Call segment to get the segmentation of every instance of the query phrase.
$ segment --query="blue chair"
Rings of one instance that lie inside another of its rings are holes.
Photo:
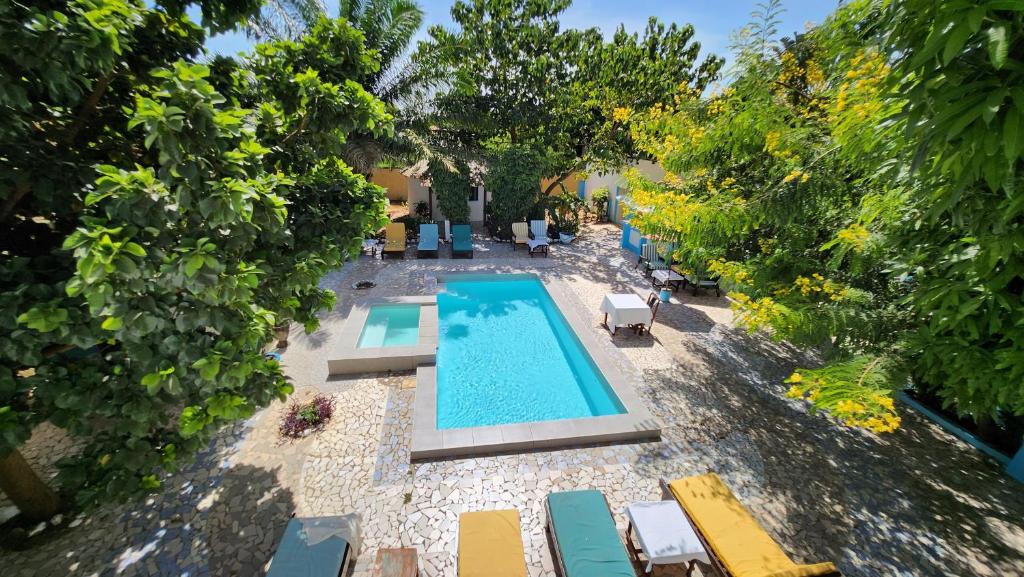
[[[437,258],[439,235],[437,223],[419,224],[419,241],[417,247],[417,257],[420,258],[428,257]]]

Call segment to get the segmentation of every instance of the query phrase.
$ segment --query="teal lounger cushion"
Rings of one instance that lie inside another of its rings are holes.
[[[455,252],[472,252],[471,229],[469,225],[454,225],[452,229],[453,243],[452,247]]]
[[[334,517],[306,518],[292,518],[287,526],[272,560],[267,577],[336,577],[341,570],[351,547],[346,537],[350,530],[350,521],[344,516]]]
[[[565,577],[635,577],[634,568],[626,553],[605,499],[599,491],[593,490],[550,493],[547,498],[550,524],[565,570]]]
[[[438,248],[438,237],[439,233],[437,224],[431,223],[426,224],[421,224],[419,230],[420,238],[417,249],[421,251],[436,251]]]

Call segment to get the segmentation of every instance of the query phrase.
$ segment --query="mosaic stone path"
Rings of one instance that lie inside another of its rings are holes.
[[[839,427],[784,396],[781,381],[796,365],[813,361],[792,348],[750,337],[731,327],[727,301],[710,296],[676,295],[674,304],[662,306],[652,337],[601,334],[597,310],[604,293],[633,291],[645,296],[651,287],[633,267],[634,259],[618,249],[618,230],[608,226],[591,227],[575,245],[553,247],[550,259],[529,259],[524,252],[477,240],[475,260],[360,260],[324,278],[324,285],[339,292],[338,307],[324,315],[322,328],[311,335],[295,334],[282,362],[301,399],[322,391],[336,396],[336,417],[326,429],[307,439],[281,444],[275,431],[284,406],[271,406],[246,423],[225,431],[192,467],[168,479],[166,493],[139,504],[108,508],[62,522],[66,528],[29,552],[0,551],[4,576],[97,575],[262,575],[289,515],[360,514],[364,540],[353,575],[368,576],[375,551],[381,547],[410,546],[418,548],[423,576],[454,576],[458,514],[466,510],[519,508],[530,577],[555,575],[544,530],[543,496],[552,491],[594,487],[606,493],[621,531],[625,529],[624,507],[630,502],[661,497],[660,480],[716,470],[795,560],[834,560],[846,576],[1024,575],[1024,492],[992,462],[905,410],[904,428],[881,438]],[[530,271],[567,281],[581,310],[591,316],[606,355],[631,375],[642,398],[664,423],[662,442],[604,446],[411,464],[408,460],[415,380],[408,374],[327,380],[326,360],[355,298],[423,293],[424,278],[445,270]],[[26,454],[48,475],[54,458],[69,448],[58,429],[39,430]],[[379,285],[366,293],[350,289],[352,281],[370,279]]]

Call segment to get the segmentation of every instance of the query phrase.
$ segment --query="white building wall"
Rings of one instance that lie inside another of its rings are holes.
[[[410,212],[414,213],[416,204],[420,201],[430,203],[430,190],[421,180],[414,178],[409,178],[409,204]],[[482,222],[484,219],[484,192],[480,186],[476,201],[469,201],[470,222]],[[438,221],[447,220],[439,206],[436,197],[433,200],[433,218]],[[487,191],[488,201],[492,198]]]
[[[416,178],[409,178],[408,191],[408,204],[411,213],[415,214],[415,207],[418,202],[429,202],[429,191],[428,187],[424,185],[422,181]]]
[[[627,193],[627,184],[623,173],[630,168],[635,168],[644,176],[653,181],[659,181],[664,178],[665,172],[659,165],[647,160],[641,160],[623,168],[619,171],[607,173],[592,173],[586,181],[585,188],[585,199],[590,204],[593,191],[606,186],[609,191],[609,209],[616,211],[612,218],[613,222],[618,223],[623,215],[621,204],[615,200],[616,194],[621,195]]]
[[[485,193],[482,186],[477,188],[477,201],[469,201],[470,217],[470,222],[482,222],[484,219],[484,195]]]
[[[614,172],[606,173],[591,173],[585,184],[585,198],[588,204],[591,200],[593,191],[603,187],[607,187],[611,195],[615,194],[616,186],[620,187],[620,193],[626,189],[625,171],[631,168],[635,168],[644,176],[653,181],[659,181],[665,176],[665,171],[659,165],[647,160],[642,160]]]

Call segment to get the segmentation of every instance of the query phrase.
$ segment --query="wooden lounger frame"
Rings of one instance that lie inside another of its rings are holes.
[[[720,575],[728,577],[734,577],[732,573],[727,569],[723,561],[719,558],[703,533],[685,508],[672,494],[668,480],[662,479],[660,483],[664,491],[668,493],[681,509],[707,553],[712,565]],[[839,571],[828,573],[818,577],[843,577]]]

